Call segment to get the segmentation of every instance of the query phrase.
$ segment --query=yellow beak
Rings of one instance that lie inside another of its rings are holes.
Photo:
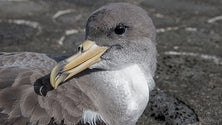
[[[50,82],[53,88],[55,89],[62,83],[63,83],[75,75],[91,66],[92,65],[100,61],[101,59],[102,54],[109,48],[107,47],[101,47],[95,44],[95,42],[87,40],[88,41],[83,42],[79,47],[79,52],[76,54],[58,63],[52,70],[50,76]]]

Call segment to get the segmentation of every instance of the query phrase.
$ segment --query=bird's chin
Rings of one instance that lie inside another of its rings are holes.
[[[89,67],[89,69],[99,69],[108,70],[106,61],[105,60],[101,60],[101,61]]]
[[[117,69],[119,69],[117,64],[113,63],[111,60],[107,59],[108,60],[102,60],[99,62],[89,67],[89,69],[101,69],[105,71],[119,70]]]

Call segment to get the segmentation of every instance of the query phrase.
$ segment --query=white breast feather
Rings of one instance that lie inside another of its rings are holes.
[[[150,82],[151,79],[149,79],[149,81],[147,81],[147,80],[143,72],[138,65],[134,64],[136,65],[133,65],[123,69],[122,71],[126,76],[127,74],[128,79],[132,80],[131,81],[130,83],[132,91],[137,92],[135,93],[140,94],[144,95],[149,94],[149,89],[147,83],[148,82]]]
[[[91,125],[96,125],[96,121],[99,120],[103,120],[104,121],[101,116],[101,115],[95,112],[88,110],[89,111],[84,111],[84,113],[82,117],[81,122],[85,123],[83,124],[89,123]]]
[[[140,109],[142,103],[144,104],[146,105],[148,101],[149,95],[149,86],[148,82],[154,82],[152,75],[146,76],[145,76],[143,72],[138,65],[135,64],[123,69],[117,71],[113,71],[114,74],[113,75],[114,77],[113,82],[117,82],[113,84],[123,84],[122,89],[124,89],[130,98],[129,97],[128,104],[128,113],[131,113],[139,109]],[[106,122],[106,120],[102,118],[102,116],[98,113],[88,110],[89,111],[84,111],[84,113],[81,121],[85,124],[85,123],[89,123],[91,125],[96,125],[96,121],[98,120],[102,120]],[[142,102],[143,103],[138,102],[138,99],[142,100]]]
[[[131,80],[131,82],[128,82],[129,88],[129,90],[132,96],[130,100],[129,99],[128,111],[131,112],[135,111],[135,110],[139,109],[139,105],[140,106],[137,101],[140,98],[144,98],[144,102],[146,99],[148,103],[149,91],[149,87],[147,83],[148,82],[154,82],[152,76],[148,76],[148,80],[145,76],[143,72],[137,64],[133,65],[123,69],[121,72],[125,75],[126,75],[129,80]]]

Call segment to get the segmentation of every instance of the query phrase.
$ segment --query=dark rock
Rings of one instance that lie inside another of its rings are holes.
[[[13,46],[17,45],[26,44],[26,42],[30,42],[29,41],[38,31],[38,29],[35,29],[35,28],[24,25],[13,24],[11,23],[4,22],[0,23],[0,41],[1,47],[8,46]]]
[[[151,93],[147,111],[146,109],[145,111],[145,115],[148,115],[152,117],[156,120],[164,122],[165,124],[174,125],[185,125],[199,122],[198,116],[197,115],[191,107],[187,105],[183,102],[174,97],[167,94],[160,90],[153,90]]]

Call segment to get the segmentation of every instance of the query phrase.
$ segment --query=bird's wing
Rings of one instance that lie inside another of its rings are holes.
[[[78,122],[79,118],[81,117],[82,113],[85,108],[90,108],[90,104],[91,102],[87,96],[76,86],[62,86],[55,90],[51,91],[45,96],[41,96],[37,94],[34,89],[34,83],[43,82],[39,84],[49,84],[49,77],[47,77],[51,69],[55,66],[56,62],[55,60],[44,54],[32,53],[24,52],[26,53],[0,53],[0,108],[3,114],[7,114],[7,119],[5,123],[10,124],[16,124],[20,125],[28,123],[26,122],[33,123],[44,124],[44,125],[49,123],[52,117],[57,121],[63,120],[67,123],[74,123]]]

